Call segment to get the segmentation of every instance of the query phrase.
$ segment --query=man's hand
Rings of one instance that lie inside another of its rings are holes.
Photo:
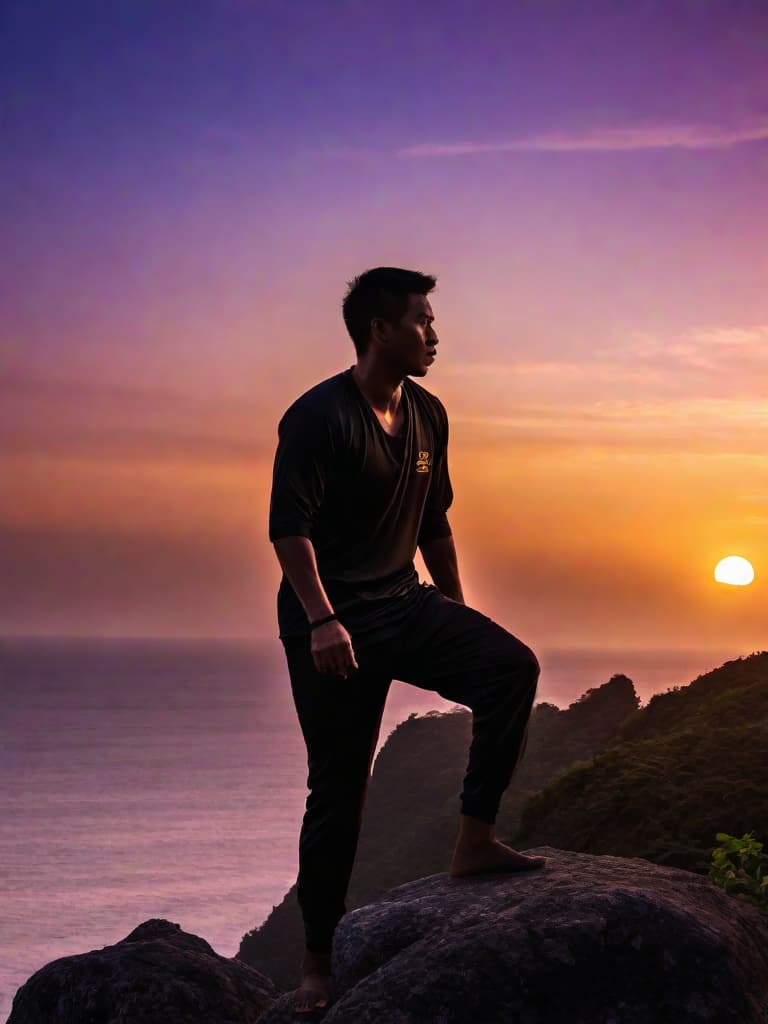
[[[349,672],[359,668],[355,658],[350,635],[341,622],[337,620],[333,620],[314,629],[311,634],[311,650],[316,667],[321,673],[340,675],[346,679]]]
[[[448,597],[461,604],[465,604],[458,568],[456,551],[453,536],[449,535],[444,537],[433,539],[418,546],[435,587]]]

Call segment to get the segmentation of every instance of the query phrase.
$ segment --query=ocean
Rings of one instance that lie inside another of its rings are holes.
[[[32,973],[53,959],[116,943],[147,918],[163,917],[206,939],[220,955],[234,956],[244,933],[261,924],[295,881],[298,865],[298,839],[306,796],[306,752],[292,702],[281,642],[0,638],[0,767],[4,784],[0,796],[0,875],[3,887],[0,909],[0,1019],[7,1020],[14,994]],[[536,700],[565,706],[618,671],[630,675],[644,704],[654,692],[690,682],[699,674],[747,652],[536,650],[542,669]],[[377,751],[395,726],[409,716],[453,707],[433,693],[396,681],[392,682]]]

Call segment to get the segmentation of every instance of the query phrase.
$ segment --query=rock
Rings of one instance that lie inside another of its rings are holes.
[[[577,853],[544,846],[524,851],[548,856],[545,868],[517,873],[496,873],[456,878],[437,873],[393,888],[372,903],[346,913],[336,929],[332,955],[334,1002],[322,1018],[324,1024],[673,1024],[768,1024],[768,914],[732,897],[702,875],[640,859]],[[294,1021],[291,992],[280,992],[265,975],[238,960],[219,956],[205,941],[164,920],[150,920],[112,947],[55,960],[34,974],[16,994],[8,1024],[250,1024],[287,1024]]]
[[[140,925],[121,941],[98,950],[56,959],[35,972],[16,993],[7,1024],[199,1024],[254,1024],[279,993],[270,979],[237,959],[219,956],[203,938],[183,932],[178,924],[153,918]]]
[[[398,886],[370,904],[347,913],[336,928],[332,958],[335,1001],[322,1019],[328,1024],[618,1024],[768,1024],[768,914],[730,896],[704,876],[640,859],[589,855],[543,846],[524,851],[549,857],[544,868],[520,873],[497,873],[456,878],[439,873]],[[266,1011],[259,1024],[287,1022],[285,996]]]

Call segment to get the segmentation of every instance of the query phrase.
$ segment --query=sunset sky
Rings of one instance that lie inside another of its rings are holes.
[[[356,0],[122,0],[116,3],[12,0],[4,5],[2,77],[3,311],[0,359],[0,567],[2,634],[234,636],[277,640],[276,591],[282,574],[266,532],[278,418],[303,391],[356,362],[340,313],[347,280],[373,266],[397,265],[437,275],[432,303],[441,354],[420,383],[441,398],[449,414],[453,528],[465,599],[531,645],[724,649],[743,655],[768,646],[768,9],[764,1],[442,2],[372,4]],[[714,566],[726,555],[742,555],[755,566],[754,584],[735,588],[713,581]]]

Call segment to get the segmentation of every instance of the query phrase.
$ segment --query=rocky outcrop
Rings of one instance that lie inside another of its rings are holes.
[[[472,714],[460,705],[456,711],[410,716],[391,732],[376,757],[368,791],[356,858],[345,903],[350,910],[368,904],[387,891],[412,879],[447,871],[459,826],[460,797],[472,735]],[[587,693],[566,711],[541,703],[534,705],[530,721],[528,745],[510,786],[503,796],[496,824],[496,835],[518,848],[515,836],[524,804],[569,766],[600,754],[614,737],[621,722],[636,709],[638,701],[633,684],[626,676],[616,675],[607,683]],[[304,933],[295,884],[257,927],[244,935],[237,954],[240,959],[258,968],[286,989],[295,984],[297,965],[301,963]],[[580,827],[560,842],[538,830],[536,837],[522,841],[524,846],[547,844],[573,849],[584,830],[582,817]],[[608,847],[596,852],[625,853]],[[715,830],[729,825],[718,818]]]
[[[701,875],[635,858],[583,855],[544,846],[524,851],[549,857],[544,868],[515,874],[499,873],[461,878],[438,874],[400,885],[371,904],[347,913],[336,930],[333,954],[335,1002],[324,1017],[325,1024],[642,1024],[768,1024],[768,917],[753,906],[734,899]],[[260,1024],[288,1021],[285,996],[266,1012]]]
[[[674,1024],[768,1024],[768,916],[749,903],[735,899],[701,875],[639,859],[576,853],[545,846],[524,851],[549,857],[545,868],[517,873],[502,872],[457,878],[441,873],[411,881],[346,914],[335,931],[333,953],[334,1002],[323,1018],[325,1024]],[[54,961],[39,971],[17,992],[9,1024],[255,1024],[293,1022],[290,993],[278,991],[266,977],[237,960],[218,956],[206,942],[165,921],[149,921],[112,947]]]
[[[161,919],[149,919],[116,944],[81,954],[59,958],[42,967],[17,991],[7,1024],[194,1024],[198,1022],[209,1024],[253,1024],[279,994],[271,980],[253,968],[237,960],[218,955],[204,939],[181,931],[180,925]]]

